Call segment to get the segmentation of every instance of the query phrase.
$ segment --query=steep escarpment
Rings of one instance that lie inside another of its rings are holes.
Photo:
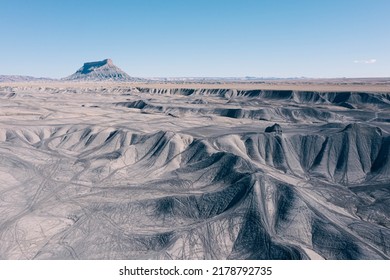
[[[350,92],[326,92],[304,91],[282,90],[246,90],[224,89],[210,89],[172,88],[164,88],[160,89],[156,88],[135,88],[140,92],[152,94],[175,95],[194,96],[215,96],[229,98],[238,98],[242,97],[249,98],[256,98],[268,100],[289,101],[296,103],[329,104],[338,105],[344,107],[349,104],[367,106],[367,104],[378,106],[390,106],[390,93]]]
[[[176,117],[189,115],[214,116],[242,119],[249,119],[274,122],[301,123],[332,123],[361,121],[362,122],[372,121],[387,122],[386,113],[390,105],[390,97],[389,93],[316,92],[294,91],[241,90],[223,89],[166,89],[134,88],[127,92],[123,91],[123,95],[128,97],[127,100],[114,103],[116,106],[139,109],[144,113],[152,114],[161,113]]]
[[[246,138],[245,142],[249,156],[263,164],[274,167],[283,171],[299,174],[306,174],[312,177],[324,178],[328,181],[332,181],[345,184],[351,184],[368,180],[373,177],[379,179],[382,175],[387,173],[383,169],[385,165],[377,166],[379,162],[383,162],[382,159],[387,156],[386,152],[389,136],[383,136],[380,128],[368,126],[354,123],[355,124],[349,124],[344,128],[329,134],[327,130],[322,130],[314,134],[274,135],[258,134]]]

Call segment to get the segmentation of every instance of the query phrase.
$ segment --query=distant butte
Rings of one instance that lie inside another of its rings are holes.
[[[74,74],[62,79],[69,81],[138,81],[142,79],[132,77],[118,67],[114,65],[112,59],[105,59],[101,61],[87,62],[78,70]]]

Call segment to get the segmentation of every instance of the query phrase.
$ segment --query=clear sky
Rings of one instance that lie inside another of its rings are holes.
[[[390,0],[384,0],[105,0],[0,0],[0,75],[27,75],[59,78],[72,74],[85,62],[111,58],[115,64],[132,76],[144,77],[205,76],[223,77],[242,76],[275,77],[390,77]]]

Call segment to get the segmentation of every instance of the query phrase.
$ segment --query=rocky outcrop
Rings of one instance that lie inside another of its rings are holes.
[[[266,128],[265,131],[266,133],[270,133],[274,132],[276,134],[282,134],[282,130],[280,125],[276,123],[275,124]]]

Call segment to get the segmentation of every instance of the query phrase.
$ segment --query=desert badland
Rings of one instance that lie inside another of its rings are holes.
[[[124,74],[102,68],[91,80],[81,75],[91,73],[83,68],[66,80],[2,82],[0,88],[0,258],[5,259],[390,259],[390,90],[388,82],[380,80],[356,81],[331,80],[246,82],[170,82],[134,80]],[[108,74],[110,81],[94,80]]]

